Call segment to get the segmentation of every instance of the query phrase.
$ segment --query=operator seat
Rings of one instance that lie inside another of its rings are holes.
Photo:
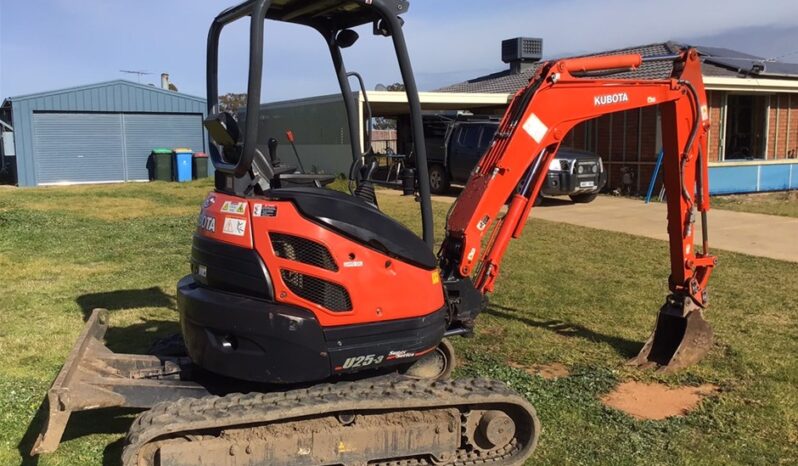
[[[303,216],[359,242],[388,255],[426,269],[432,270],[436,268],[437,262],[434,254],[422,239],[401,224],[359,198],[335,190],[313,187],[273,188],[264,195],[281,200],[291,200]]]

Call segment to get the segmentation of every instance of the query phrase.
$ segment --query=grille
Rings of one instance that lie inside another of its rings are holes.
[[[295,294],[303,298],[320,305],[334,312],[342,312],[351,310],[352,306],[350,297],[346,289],[341,286],[318,278],[287,270],[281,270],[281,277],[288,288]]]
[[[327,248],[323,245],[314,241],[291,235],[276,233],[270,233],[269,235],[275,255],[278,257],[303,263],[332,271],[338,271],[338,267]]]
[[[594,174],[598,173],[598,165],[593,162],[581,162],[577,164],[575,170],[577,174],[582,175]]]

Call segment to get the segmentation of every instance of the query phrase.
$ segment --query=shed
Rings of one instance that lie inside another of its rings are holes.
[[[152,149],[158,147],[188,147],[196,151],[206,151],[207,139],[202,125],[207,106],[205,99],[123,80],[116,80],[89,85],[9,98],[3,102],[4,114],[9,114],[14,136],[15,162],[18,184],[22,186],[133,181],[144,181],[148,179],[147,160]]]

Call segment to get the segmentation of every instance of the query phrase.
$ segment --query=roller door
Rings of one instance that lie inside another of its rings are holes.
[[[202,118],[199,114],[70,113],[69,113],[33,113],[33,150],[36,169],[37,184],[90,183],[148,180],[147,159],[152,149],[158,147],[188,147],[196,151],[204,150]]]
[[[186,147],[196,151],[204,151],[202,123],[202,115],[180,114],[124,114],[124,126],[127,180],[131,181],[148,179],[146,163],[152,149],[158,147],[174,148],[181,147]]]
[[[125,181],[124,154],[124,146],[121,114],[85,113],[33,113],[33,150],[38,184]]]

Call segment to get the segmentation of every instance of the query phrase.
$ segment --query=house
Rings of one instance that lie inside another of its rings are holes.
[[[782,63],[723,48],[696,46],[702,60],[702,68],[709,106],[711,126],[708,141],[708,160],[710,164],[710,187],[713,194],[798,189],[798,64]],[[639,193],[644,191],[652,174],[661,145],[658,106],[606,115],[577,126],[565,139],[562,144],[596,152],[602,156],[605,164],[609,168],[608,187],[621,187],[625,181],[633,183],[632,190]],[[435,92],[511,95],[527,83],[537,69],[537,63],[511,63],[509,69],[442,88]],[[686,45],[665,42],[596,53],[587,56],[615,55],[636,53],[645,56],[661,56],[676,53]],[[635,72],[616,74],[612,78],[667,79],[673,68],[669,62],[646,62]]]

